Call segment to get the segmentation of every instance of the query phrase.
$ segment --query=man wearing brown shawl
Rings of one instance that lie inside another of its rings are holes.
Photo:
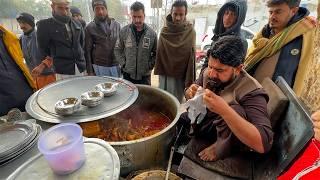
[[[160,35],[156,56],[156,61],[154,73],[160,77],[159,86],[160,88],[165,90],[172,94],[181,102],[183,98],[184,94],[184,88],[190,86],[194,80],[195,76],[195,31],[190,23],[186,21],[187,7],[187,2],[184,0],[176,0],[173,4],[171,10],[171,14],[168,15],[166,19],[166,24],[163,28]]]

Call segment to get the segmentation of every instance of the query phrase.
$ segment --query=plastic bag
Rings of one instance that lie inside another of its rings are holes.
[[[186,107],[188,112],[188,116],[191,121],[191,124],[198,123],[196,124],[200,124],[204,118],[207,112],[206,107],[207,106],[203,103],[203,99],[204,89],[201,87],[199,87],[194,97],[193,98],[188,100],[185,104]]]

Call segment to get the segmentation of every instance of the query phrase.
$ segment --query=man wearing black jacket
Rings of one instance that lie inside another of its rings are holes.
[[[69,0],[51,0],[52,13],[53,17],[39,21],[37,25],[38,28],[37,33],[37,38],[39,49],[41,53],[43,59],[48,56],[52,57],[57,79],[58,80],[69,78],[76,76],[81,76],[85,74],[86,66],[83,49],[84,47],[84,31],[80,23],[72,19],[70,15],[69,6]]]
[[[120,77],[120,70],[119,63],[115,60],[114,51],[115,44],[119,36],[120,28],[120,24],[114,19],[109,17],[107,7],[105,0],[92,0],[92,7],[94,11],[95,17],[93,21],[89,23],[85,30],[85,50],[87,66],[87,71],[89,75],[106,76]]]

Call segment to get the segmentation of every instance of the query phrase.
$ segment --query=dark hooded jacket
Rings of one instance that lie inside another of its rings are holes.
[[[212,40],[211,47],[221,36],[232,35],[238,36],[241,38],[245,48],[245,52],[247,50],[248,46],[247,42],[245,38],[241,33],[241,26],[244,22],[246,16],[247,10],[247,1],[245,0],[228,0],[220,9],[217,15],[217,18],[214,30],[213,29],[214,35],[211,40]],[[235,14],[237,15],[237,19],[234,25],[229,29],[225,29],[223,23],[223,16],[226,10],[229,6],[233,6],[235,10]],[[207,67],[208,67],[208,59],[207,57],[202,68],[203,69]]]

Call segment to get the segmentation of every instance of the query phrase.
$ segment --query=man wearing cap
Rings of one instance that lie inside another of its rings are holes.
[[[303,7],[299,7],[300,3],[300,0],[267,0],[267,3],[269,15],[269,21],[253,39],[253,45],[249,48],[247,56],[244,63],[245,65],[245,69],[251,74],[260,82],[267,77],[276,80],[278,76],[282,76],[286,81],[290,87],[292,87],[297,96],[300,97],[307,72],[310,71],[308,67],[312,58],[313,44],[313,40],[316,27],[314,20],[309,16],[309,11]]]
[[[181,114],[178,125],[191,130],[192,138],[184,152],[184,156],[179,167],[179,172],[195,179],[225,179],[218,175],[214,176],[211,173],[205,174],[198,173],[210,170],[221,173],[228,176],[243,179],[250,179],[252,163],[246,158],[251,157],[256,153],[266,153],[271,149],[273,140],[273,134],[269,117],[267,111],[268,96],[260,84],[243,69],[243,62],[245,55],[242,40],[238,37],[229,35],[221,37],[213,45],[209,51],[209,56],[208,67],[201,74],[194,84],[187,89],[185,95],[187,100],[192,99],[193,101],[197,91],[201,91],[199,104],[204,104],[207,112],[205,116],[198,116],[194,118],[186,113]]]
[[[69,0],[52,0],[52,5],[51,3],[52,13],[53,17],[47,19],[41,20],[37,23],[37,39],[38,45],[42,58],[43,59],[48,56],[52,58],[57,80],[60,80],[73,77],[85,75],[86,65],[83,48],[84,48],[84,31],[81,24],[79,22],[72,19],[70,14],[69,7]]]
[[[37,87],[37,89],[39,89],[55,81],[55,76],[54,71],[52,65],[52,59],[48,58],[43,59],[42,61],[41,56],[37,46],[37,42],[35,26],[34,17],[30,14],[26,13],[22,13],[20,14],[19,14],[17,18],[16,18],[23,33],[20,38],[20,41],[24,57],[24,58],[31,73],[36,83]]]
[[[132,23],[126,26],[121,29],[119,37],[116,44],[114,53],[116,58],[120,65],[123,73],[123,78],[132,82],[136,84],[142,84],[151,85],[151,72],[153,68],[155,63],[157,44],[157,37],[156,32],[144,23],[145,16],[145,12],[144,5],[140,2],[136,1],[136,2],[132,4],[130,8],[130,12],[132,20]]]
[[[107,7],[105,0],[92,0],[92,7],[94,11],[95,17],[93,21],[89,23],[85,30],[85,50],[87,66],[87,71],[89,75],[106,76],[120,77],[119,63],[115,60],[114,51],[115,44],[119,36],[120,28],[120,24],[114,19],[109,17]]]
[[[86,27],[86,23],[83,19],[82,13],[81,13],[80,9],[74,6],[71,6],[70,9],[71,14],[73,19],[79,21],[83,27],[84,28]]]
[[[36,86],[26,64],[23,61],[23,54],[20,47],[19,40],[16,35],[11,32],[5,28],[0,24],[0,88],[0,116],[6,115],[11,108],[18,108],[22,111],[26,110],[25,109],[25,104],[28,99],[32,94],[34,89],[36,89]]]

